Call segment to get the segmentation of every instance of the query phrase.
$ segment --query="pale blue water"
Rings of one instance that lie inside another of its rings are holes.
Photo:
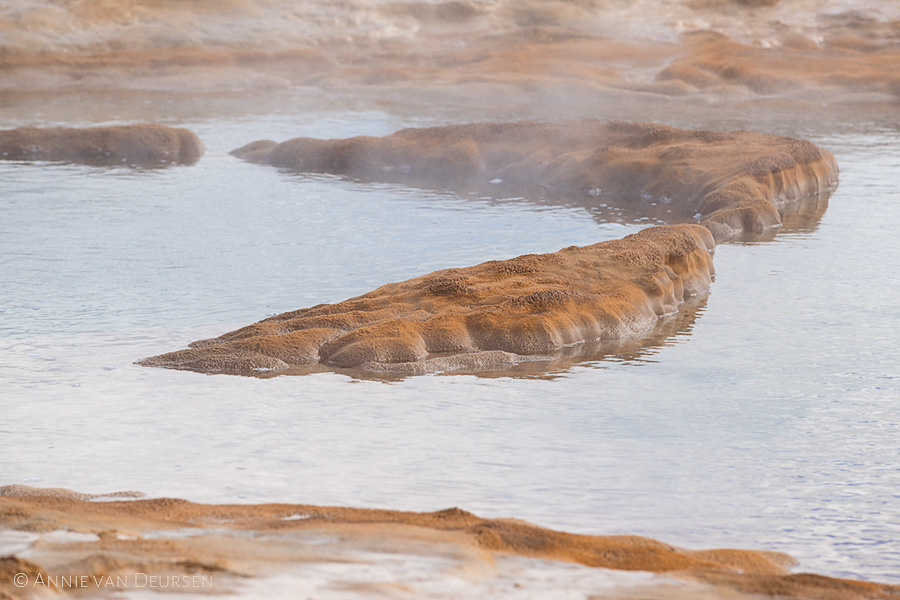
[[[896,110],[834,126],[809,118],[685,112],[668,121],[676,125],[746,127],[806,137],[835,152],[842,169],[841,184],[820,221],[763,243],[722,245],[716,252],[717,281],[693,323],[638,358],[615,356],[557,372],[552,379],[428,375],[391,383],[355,380],[334,373],[260,380],[140,368],[131,362],[280,312],[345,298],[432,270],[622,237],[648,222],[600,223],[608,215],[584,208],[511,199],[481,199],[387,185],[361,184],[325,176],[303,177],[235,160],[226,151],[255,139],[388,133],[404,126],[480,119],[483,114],[435,113],[406,119],[401,112],[347,109],[213,115],[205,120],[179,104],[149,109],[149,118],[192,128],[207,143],[208,153],[196,166],[151,170],[0,162],[0,482],[65,487],[91,492],[128,489],[211,502],[284,501],[425,510],[459,506],[485,516],[512,516],[572,532],[642,534],[689,547],[752,547],[785,551],[801,559],[801,570],[900,583],[900,350],[900,240],[900,128]],[[130,112],[93,116],[94,123],[128,121]],[[7,128],[30,109],[21,107],[0,123]],[[86,122],[35,116],[43,124]]]

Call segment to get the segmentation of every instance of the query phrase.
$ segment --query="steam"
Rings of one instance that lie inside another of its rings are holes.
[[[492,0],[346,0],[342,2],[275,0],[198,0],[188,3],[171,0],[67,0],[56,2],[12,2],[0,7],[0,67],[4,72],[0,90],[121,88],[184,91],[263,91],[307,87],[365,95],[418,93],[427,88],[436,97],[477,96],[513,105],[518,97],[534,104],[560,105],[573,98],[619,100],[635,97],[709,102],[738,101],[775,94],[799,97],[872,94],[890,97],[900,92],[895,66],[900,60],[895,42],[900,30],[900,4],[871,2],[869,6],[847,0]]]

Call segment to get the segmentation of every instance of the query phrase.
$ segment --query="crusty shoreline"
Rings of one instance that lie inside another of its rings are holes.
[[[65,490],[44,490],[17,485],[0,487],[0,529],[27,532],[69,531],[96,535],[96,539],[42,544],[28,551],[28,559],[15,556],[0,558],[0,593],[13,598],[22,591],[11,584],[14,575],[21,572],[47,575],[74,574],[117,576],[138,570],[144,573],[211,574],[234,578],[260,575],[253,568],[258,561],[283,569],[312,559],[298,554],[290,542],[292,534],[328,534],[340,540],[363,541],[370,545],[389,547],[415,542],[418,552],[439,552],[438,546],[451,545],[490,562],[490,557],[510,554],[610,569],[648,571],[711,584],[739,599],[750,593],[783,598],[852,599],[897,597],[900,587],[789,572],[793,559],[783,553],[745,550],[688,550],[644,537],[579,535],[550,530],[517,520],[484,519],[457,508],[427,513],[316,506],[298,504],[208,505],[168,498],[123,501],[91,502],[89,496]],[[159,537],[159,531],[191,531],[190,535]],[[278,542],[266,541],[266,536],[278,535]]]
[[[191,348],[144,359],[138,364],[200,371],[245,374],[253,370],[284,370],[290,367],[321,363],[333,367],[415,373],[458,370],[475,371],[501,368],[535,357],[545,357],[564,346],[602,339],[613,339],[641,334],[652,328],[660,317],[677,311],[686,299],[708,290],[713,274],[711,251],[715,244],[708,230],[695,224],[649,228],[624,238],[581,248],[571,247],[550,254],[522,256],[504,261],[492,261],[468,268],[444,270],[380,288],[357,298],[284,313],[210,340],[194,342]]]

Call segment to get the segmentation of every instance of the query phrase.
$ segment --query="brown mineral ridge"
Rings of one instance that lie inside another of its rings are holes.
[[[60,161],[102,165],[107,164],[120,164],[158,166],[176,163],[187,164],[197,162],[204,152],[204,146],[196,135],[187,129],[170,127],[157,124],[137,124],[132,125],[80,128],[65,127],[49,128],[21,127],[16,129],[0,131],[0,160],[27,160]]]
[[[545,123],[534,122],[488,123],[405,129],[385,137],[360,137],[332,140],[297,138],[278,144],[268,140],[254,142],[231,152],[238,157],[295,171],[343,174],[358,178],[428,184],[455,188],[508,186],[529,189],[546,187],[578,197],[596,197],[598,203],[647,205],[651,202],[668,206],[683,220],[698,218],[714,233],[717,241],[741,231],[758,233],[781,224],[779,207],[835,187],[839,171],[833,155],[807,141],[746,131],[722,132],[685,130],[653,123],[603,122],[594,120]]]
[[[753,96],[801,96],[811,99],[826,99],[839,95],[839,91],[855,89],[872,95],[900,97],[900,72],[896,67],[900,58],[897,42],[900,37],[900,22],[893,24],[889,30],[868,31],[873,24],[857,15],[858,23],[847,31],[830,35],[819,43],[800,35],[786,37],[783,44],[776,49],[741,43],[716,32],[697,32],[683,37],[684,46],[678,57],[655,76],[657,84],[667,83],[683,88],[683,94],[706,89],[722,89],[729,86]],[[833,22],[853,22],[853,15],[832,16]]]
[[[850,4],[820,0],[631,0],[525,0],[489,3],[472,0],[374,2],[360,0],[326,3],[283,0],[198,0],[187,4],[147,0],[68,0],[0,10],[0,89],[8,91],[118,89],[197,91],[268,91],[303,87],[367,97],[409,94],[436,99],[451,97],[557,106],[616,98],[695,99],[702,101],[739,101],[776,95],[807,101],[900,97],[900,21],[895,3],[866,0]]]
[[[385,285],[369,293],[335,304],[324,304],[278,315],[210,340],[194,342],[191,348],[141,360],[143,365],[211,372],[248,373],[255,369],[282,370],[289,367],[321,363],[340,368],[361,367],[366,370],[415,373],[458,370],[473,371],[493,370],[535,357],[545,357],[566,346],[599,339],[613,339],[642,334],[653,327],[660,316],[676,312],[684,300],[708,289],[714,272],[710,253],[715,244],[709,230],[697,224],[649,228],[624,238],[583,247],[569,247],[555,253],[488,262],[468,268],[443,270],[402,282]]]
[[[387,549],[421,555],[438,555],[450,548],[489,569],[495,556],[513,555],[573,563],[609,569],[665,573],[683,580],[712,584],[717,593],[701,597],[750,598],[747,594],[826,600],[897,598],[899,587],[806,574],[789,574],[792,557],[776,552],[722,549],[692,551],[643,537],[578,535],[546,529],[515,519],[484,519],[457,508],[426,513],[284,504],[244,505],[205,505],[169,498],[129,501],[91,502],[78,498],[78,494],[35,494],[35,489],[20,485],[0,487],[0,528],[28,532],[70,531],[97,535],[94,541],[41,541],[28,551],[28,560],[12,555],[0,558],[0,597],[13,598],[30,590],[15,588],[13,577],[23,572],[33,580],[39,575],[127,576],[136,573],[204,573],[227,579],[272,573],[305,563],[343,560],[328,553],[331,546],[349,543],[365,549]],[[326,534],[330,540],[313,555],[301,543],[302,535]],[[691,597],[670,590],[671,595],[648,594],[639,597],[668,598]],[[189,535],[158,535],[167,531]]]

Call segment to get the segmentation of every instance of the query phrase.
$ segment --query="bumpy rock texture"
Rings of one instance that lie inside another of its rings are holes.
[[[674,313],[685,299],[708,289],[714,272],[710,252],[715,244],[708,230],[695,224],[649,228],[625,238],[584,247],[571,247],[546,255],[526,255],[503,261],[492,261],[468,268],[443,270],[399,283],[388,284],[372,292],[335,304],[325,304],[281,314],[210,340],[196,342],[188,349],[145,359],[139,364],[200,371],[246,373],[256,369],[283,370],[290,367],[322,363],[338,368],[361,367],[368,370],[414,373],[463,369],[469,371],[492,370],[535,357],[545,357],[570,344],[638,335],[652,328],[660,316]]]
[[[510,554],[610,569],[677,573],[683,593],[667,588],[636,590],[604,590],[603,598],[729,598],[736,600],[759,598],[758,594],[782,598],[852,600],[897,598],[900,588],[876,583],[836,579],[812,574],[787,572],[794,560],[783,553],[733,549],[689,550],[644,537],[579,535],[545,529],[519,520],[485,519],[457,508],[425,513],[287,504],[241,505],[204,505],[171,498],[132,501],[90,502],[79,499],[82,495],[62,489],[53,494],[30,487],[10,498],[0,488],[0,528],[36,533],[63,530],[96,535],[95,541],[40,541],[27,550],[28,560],[13,555],[0,558],[0,598],[34,591],[16,587],[15,574],[26,573],[30,579],[73,573],[88,576],[87,589],[104,577],[144,573],[215,573],[212,590],[217,595],[228,593],[231,583],[245,584],[248,576],[295,570],[314,563],[360,562],[358,551],[368,551],[365,565],[374,559],[371,551],[441,557],[441,565],[465,566],[478,577],[490,576],[496,567],[494,557]],[[702,582],[715,587],[698,587],[683,580]],[[466,570],[459,568],[456,577],[466,577]],[[160,536],[172,530],[178,535]],[[393,576],[404,578],[402,570]]]
[[[811,143],[785,137],[742,131],[731,132],[691,131],[650,123],[583,121],[551,123],[487,123],[403,130],[385,137],[358,137],[334,140],[298,138],[278,144],[267,140],[254,142],[232,152],[238,157],[300,172],[322,172],[342,174],[357,178],[461,188],[509,186],[534,190],[545,187],[578,197],[595,197],[598,203],[670,206],[675,220],[700,219],[720,240],[740,232],[758,232],[782,224],[778,207],[835,187],[839,173],[834,156]]]
[[[108,164],[123,164],[154,166],[176,163],[187,164],[196,162],[204,153],[204,146],[194,132],[181,128],[173,128],[156,124],[138,124],[134,125],[84,128],[42,128],[26,127],[0,131],[0,158],[7,160],[32,160],[61,161],[103,165]]]

